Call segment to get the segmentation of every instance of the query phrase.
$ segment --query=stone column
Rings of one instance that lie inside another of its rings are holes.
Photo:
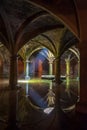
[[[16,89],[17,85],[17,55],[12,55],[10,58],[10,74],[9,85],[12,90],[15,89]]]
[[[26,79],[30,79],[29,72],[29,65],[30,61],[28,60],[26,60],[26,73],[25,77]]]
[[[68,57],[66,60],[65,58],[66,66],[66,86],[68,90],[70,83],[70,59]]]
[[[48,58],[49,62],[49,75],[53,75],[53,62],[55,58],[53,57],[55,56],[49,56],[49,60]]]
[[[18,81],[19,75],[18,71],[19,72],[18,68],[19,70],[18,65],[18,61],[19,63],[18,58],[18,54],[17,56],[17,85],[15,86],[19,87]]]
[[[10,59],[10,77],[9,84],[10,88],[9,95],[9,112],[8,123],[7,130],[16,130],[18,129],[17,126],[16,122],[17,124],[16,119],[16,111],[17,105],[16,107],[17,103],[16,105],[17,101],[17,55],[12,55]]]
[[[76,106],[76,111],[78,112],[87,114],[87,42],[85,41],[82,43],[80,43],[80,65],[81,63],[80,68],[80,99]]]
[[[6,130],[18,130],[16,118],[17,102],[17,90],[10,90],[9,93],[9,112],[8,121],[8,125]]]
[[[55,107],[56,109],[54,110],[59,110],[60,108],[60,82],[61,84],[60,75],[60,57],[59,59],[55,59],[55,61],[54,61],[56,69],[54,70],[56,70],[55,75],[55,84],[56,82],[55,86],[56,84],[55,97]]]
[[[55,59],[54,64],[55,62],[55,68],[56,66],[55,71],[56,69],[55,76],[55,80],[56,84],[60,84],[61,83],[60,76],[60,57],[59,59]]]
[[[82,1],[78,0],[76,1],[78,8],[79,6],[78,10],[79,16],[79,21],[80,25],[79,23],[80,31],[80,41],[79,45],[80,53],[80,100],[76,107],[76,109],[78,112],[87,114],[87,31],[86,27],[87,29],[87,23],[86,25],[87,21],[86,15],[87,13],[87,8],[86,10],[85,5],[87,5],[87,1],[84,1],[84,4],[82,4]],[[85,9],[82,9],[83,8]]]

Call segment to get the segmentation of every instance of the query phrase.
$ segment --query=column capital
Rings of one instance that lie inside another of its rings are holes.
[[[70,60],[71,59],[67,58],[65,60],[66,64],[68,62],[70,62]]]
[[[54,59],[54,63],[56,61],[60,61],[60,57],[58,57]]]
[[[49,57],[49,63],[52,64],[55,58],[53,57]]]
[[[49,61],[49,64],[53,64],[53,61]]]
[[[31,61],[27,59],[27,60],[24,61],[27,63],[31,63]]]

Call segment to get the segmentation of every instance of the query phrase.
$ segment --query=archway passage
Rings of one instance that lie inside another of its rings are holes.
[[[17,71],[17,54],[20,49],[21,48],[29,41],[36,36],[40,34],[46,38],[48,37],[48,36],[41,34],[47,31],[55,29],[59,29],[59,30],[56,31],[59,32],[60,29],[62,31],[61,32],[57,34],[60,35],[58,41],[59,43],[61,38],[62,39],[64,35],[65,31],[67,27],[66,25],[67,21],[64,25],[61,21],[61,20],[66,21],[59,17],[57,18],[51,14],[51,12],[35,5],[30,2],[26,1],[22,2],[23,1],[18,2],[13,0],[14,1],[10,1],[5,1],[1,3],[0,11],[1,13],[1,41],[8,49],[11,55],[10,64],[11,64],[10,69],[10,78],[9,85],[10,83],[9,87],[16,86],[17,82],[17,75],[15,71]],[[54,50],[52,49],[53,47],[55,52],[56,50],[56,57],[59,57],[60,54],[59,53],[61,50],[62,49],[58,50],[58,46],[61,48],[64,46],[65,46],[63,51],[70,45],[71,45],[73,40],[76,40],[75,35],[72,34],[72,37],[70,37],[70,42],[68,46],[63,44],[67,44],[68,40],[67,42],[60,45],[57,45],[56,41],[54,45],[51,39],[51,46],[52,46],[51,50]],[[69,9],[72,15],[73,15],[74,12],[74,21],[76,16],[75,12],[74,3],[72,2]],[[68,4],[69,1],[67,1],[66,3],[65,1],[65,7],[67,3]],[[66,14],[67,14],[66,8],[64,7]],[[14,75],[12,75],[12,71],[14,71]],[[62,1],[56,4],[61,4]],[[73,29],[72,32],[73,32],[76,34]],[[46,44],[47,48],[49,45]],[[56,45],[57,46],[57,50],[56,47]],[[65,12],[60,12],[63,13]],[[71,11],[70,9],[71,7]],[[59,10],[61,10],[60,8]],[[70,16],[69,18],[71,18]],[[75,22],[77,22],[76,20]],[[77,26],[77,23],[76,24]],[[14,67],[11,67],[12,66]]]

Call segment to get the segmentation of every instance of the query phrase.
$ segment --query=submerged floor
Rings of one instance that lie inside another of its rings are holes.
[[[67,87],[66,82],[62,82],[60,86],[56,86],[54,82],[47,80],[48,81],[44,80],[34,79],[33,80],[24,82],[21,82],[24,80],[19,81],[19,87],[16,94],[16,111],[17,117],[16,115],[17,120],[17,124],[20,130],[49,130],[47,129],[54,130],[87,130],[86,124],[87,120],[87,119],[86,115],[83,115],[75,113],[75,105],[78,101],[79,99],[79,95],[78,82],[79,81],[75,80],[70,81],[70,85],[68,86]],[[9,107],[9,94],[10,90],[5,86],[8,86],[8,81],[6,80],[1,80],[0,85],[0,130],[4,130],[7,126],[8,125]],[[57,87],[60,87],[60,103],[55,106],[55,99],[56,91]]]

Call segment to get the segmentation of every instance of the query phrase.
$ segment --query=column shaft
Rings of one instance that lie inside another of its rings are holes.
[[[65,59],[66,63],[66,87],[68,88],[70,84],[70,59]]]
[[[26,73],[25,78],[29,78],[29,62],[30,61],[26,60]]]
[[[60,84],[61,83],[60,76],[60,59],[56,59],[55,62],[56,71],[55,74],[55,80],[57,84]]]
[[[53,69],[52,71],[53,68],[52,63],[49,62],[49,74],[52,75],[53,73]]]
[[[17,130],[16,117],[16,109],[17,105],[16,107],[17,99],[17,94],[16,96],[17,90],[16,91],[17,83],[17,56],[16,55],[12,55],[10,59],[10,79],[9,84],[10,88],[9,95],[9,112],[8,123],[7,130]]]
[[[18,56],[15,55],[11,56],[10,61],[10,74],[9,85],[11,89],[15,89],[17,84],[17,57]]]
[[[80,99],[76,106],[76,111],[83,113],[86,113],[87,115],[87,59],[86,61],[87,57],[87,42],[83,42],[85,43],[81,43],[80,48],[80,65],[81,63],[80,68]]]
[[[17,130],[17,126],[16,117],[16,112],[17,104],[16,106],[17,102],[17,90],[10,90],[9,95],[9,112],[8,123],[7,130]]]

